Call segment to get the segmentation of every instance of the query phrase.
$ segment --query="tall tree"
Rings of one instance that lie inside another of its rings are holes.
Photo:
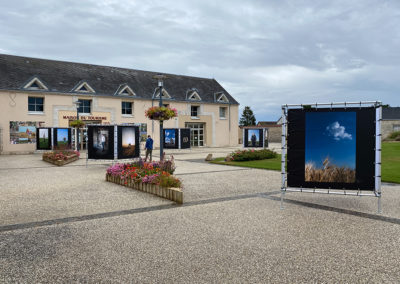
[[[239,123],[240,126],[251,126],[256,125],[256,119],[253,112],[249,106],[245,106],[241,117]]]

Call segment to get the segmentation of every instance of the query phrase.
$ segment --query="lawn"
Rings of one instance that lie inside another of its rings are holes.
[[[248,161],[236,162],[235,161],[227,162],[224,161],[224,158],[217,158],[212,161],[212,163],[228,165],[235,166],[246,167],[264,169],[281,171],[281,155],[279,155],[275,158],[263,160]]]
[[[382,145],[382,182],[389,182],[400,183],[400,143],[392,142],[383,142]],[[255,168],[262,169],[274,170],[281,171],[281,155],[278,155],[276,158],[263,160],[249,161],[237,162],[233,161],[229,162],[225,162],[223,158],[217,158],[212,161],[212,163],[228,165],[235,166]]]
[[[391,182],[400,183],[400,143],[396,142],[383,142],[382,145],[382,181],[387,182]]]

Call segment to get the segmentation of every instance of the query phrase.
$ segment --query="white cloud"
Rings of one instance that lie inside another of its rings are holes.
[[[329,135],[334,137],[333,138],[337,141],[346,139],[351,140],[352,140],[352,135],[346,132],[346,130],[344,126],[341,126],[339,122],[337,121],[333,123],[326,127],[326,131],[327,130]]]

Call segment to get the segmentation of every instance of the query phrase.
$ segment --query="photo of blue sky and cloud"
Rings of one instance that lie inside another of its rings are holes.
[[[338,182],[351,183],[355,182],[356,162],[356,112],[310,112],[306,113],[305,122],[305,181],[324,182]]]

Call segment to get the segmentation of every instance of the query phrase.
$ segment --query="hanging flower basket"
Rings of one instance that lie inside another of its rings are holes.
[[[170,109],[172,108],[161,106],[163,107],[154,106],[156,107],[152,107],[145,111],[145,116],[152,120],[158,120],[162,121],[171,119],[172,118],[177,117],[177,110],[174,108]]]
[[[71,122],[70,121],[70,126],[76,128],[81,128],[85,126],[85,123],[81,120],[75,120]]]

